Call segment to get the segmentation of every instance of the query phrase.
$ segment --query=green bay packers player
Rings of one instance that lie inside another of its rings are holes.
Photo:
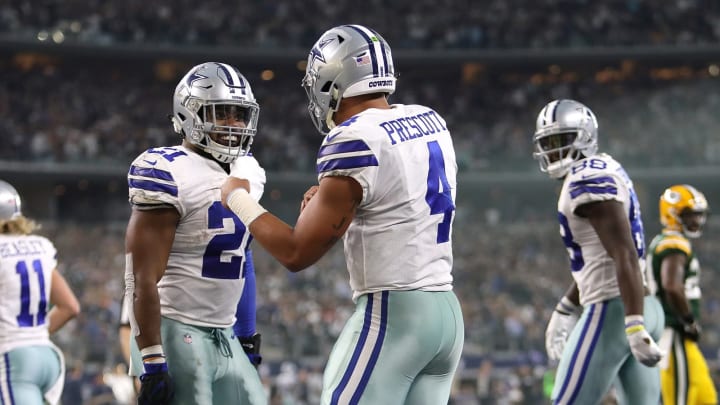
[[[126,299],[131,302],[130,321],[136,344],[131,360],[131,373],[140,377],[139,404],[266,404],[267,400],[257,372],[244,352],[241,342],[233,337],[236,310],[245,286],[248,248],[251,238],[245,224],[220,203],[220,186],[230,173],[250,179],[252,199],[259,199],[264,189],[265,172],[248,152],[256,132],[259,109],[248,81],[235,67],[223,63],[207,62],[193,67],[179,82],[173,96],[173,127],[183,140],[181,145],[148,149],[133,161],[128,172],[129,199],[133,210],[126,230]]]
[[[662,232],[653,239],[649,247],[649,277],[651,286],[662,303],[665,314],[666,325],[660,344],[669,354],[661,364],[661,377],[663,405],[698,405],[717,404],[717,394],[706,362],[697,344],[701,331],[700,325],[701,273],[699,262],[693,250],[690,239],[700,237],[709,210],[708,203],[703,193],[690,185],[680,184],[667,188],[662,194],[659,201],[660,221],[663,227]]]
[[[644,290],[645,245],[641,212],[632,181],[620,163],[607,154],[598,153],[598,124],[594,113],[586,106],[574,100],[562,99],[549,102],[538,114],[534,138],[534,157],[539,163],[541,171],[563,181],[558,201],[558,215],[561,237],[570,257],[570,268],[574,281],[553,312],[546,331],[546,345],[550,359],[559,361],[552,397],[555,404],[570,405],[590,405],[599,404],[614,383],[621,405],[657,405],[660,399],[659,362],[662,354],[655,340],[659,338],[664,323],[662,310],[659,301]]]
[[[291,227],[267,212],[247,194],[245,179],[230,178],[223,187],[223,200],[248,226],[255,239],[291,271],[299,271],[318,261],[340,238],[344,238],[345,256],[356,308],[334,346],[325,369],[321,404],[392,404],[435,405],[447,403],[464,342],[464,326],[460,305],[453,291],[451,235],[455,206],[457,164],[451,135],[442,117],[431,108],[420,105],[389,104],[386,97],[395,91],[394,67],[389,45],[376,31],[360,25],[345,25],[333,28],[322,34],[310,51],[302,85],[308,95],[311,118],[324,139],[317,155],[318,185],[307,191],[295,226]]]
[[[51,341],[49,336],[78,314],[80,306],[76,297],[57,268],[56,248],[46,237],[32,234],[39,226],[21,213],[21,197],[12,185],[0,179],[0,404],[42,405],[48,403],[53,405],[59,402],[64,384],[65,367],[63,354]]]

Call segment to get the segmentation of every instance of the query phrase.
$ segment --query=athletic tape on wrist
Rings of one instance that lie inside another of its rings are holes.
[[[237,188],[230,193],[227,198],[227,206],[239,217],[246,227],[250,225],[256,218],[268,211],[254,200],[244,188]]]
[[[154,364],[165,363],[165,358],[164,351],[162,345],[153,345],[142,349],[140,351],[142,358],[143,364]]]
[[[626,334],[630,334],[635,333],[644,329],[644,317],[641,315],[630,315],[625,317],[625,328]]]

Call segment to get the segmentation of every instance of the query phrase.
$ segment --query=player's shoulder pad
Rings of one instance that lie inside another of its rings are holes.
[[[372,128],[363,127],[359,121],[359,116],[355,116],[336,127],[325,137],[317,155],[317,172],[320,174],[339,170],[344,173],[348,170],[362,168],[370,166],[378,166],[378,159],[372,148]]]
[[[583,196],[582,200],[600,201],[611,199],[616,199],[618,195],[618,188],[625,188],[625,181],[623,177],[624,172],[617,162],[607,155],[600,154],[595,156],[577,161],[572,167],[567,176],[566,181],[570,195],[573,200],[580,196]]]
[[[128,173],[128,181],[130,202],[134,205],[140,207],[149,207],[157,205],[165,205],[169,204],[174,205],[178,197],[178,184],[171,160],[163,156],[164,152],[172,152],[172,148],[165,148],[163,153],[158,153],[156,149],[149,149],[138,156],[131,164]]]
[[[678,250],[683,252],[689,257],[692,253],[692,248],[691,244],[687,238],[682,235],[678,234],[667,234],[658,244],[656,248],[656,254],[660,254],[666,251],[671,250]]]

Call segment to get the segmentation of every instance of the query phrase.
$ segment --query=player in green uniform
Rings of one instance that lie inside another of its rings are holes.
[[[700,266],[691,245],[690,239],[700,237],[708,212],[708,204],[704,195],[692,186],[685,184],[671,186],[661,195],[659,205],[661,222],[663,226],[662,232],[654,238],[650,244],[648,262],[650,284],[662,304],[665,314],[666,326],[659,344],[668,355],[660,364],[663,405],[694,405],[717,404],[717,394],[711,378],[707,364],[697,344],[701,330],[699,323],[701,291],[700,284]]]

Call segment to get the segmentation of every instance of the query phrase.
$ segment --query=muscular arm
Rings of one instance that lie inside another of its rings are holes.
[[[691,311],[685,295],[684,286],[684,270],[687,259],[687,256],[681,253],[671,253],[663,258],[661,266],[661,281],[667,302],[679,317],[685,318],[691,315]]]
[[[176,227],[179,220],[179,214],[173,207],[160,209],[143,211],[133,209],[126,233],[126,253],[131,254],[132,269],[134,274],[135,284],[133,311],[140,333],[136,338],[137,343],[140,349],[153,345],[161,345],[160,328],[160,306],[157,288],[157,283],[164,274],[175,235]]]
[[[602,201],[589,203],[579,206],[576,210],[576,214],[589,220],[599,237],[603,246],[615,263],[616,267],[616,275],[626,315],[643,315],[644,289],[635,245],[633,240],[628,218],[622,204],[617,201]]]
[[[52,281],[50,295],[50,302],[54,305],[48,314],[49,323],[48,324],[48,330],[51,335],[58,330],[70,320],[78,315],[80,310],[80,305],[77,298],[70,288],[62,275],[55,268],[52,273]]]
[[[269,213],[262,214],[250,224],[249,229],[255,240],[288,269],[294,272],[300,271],[316,262],[344,235],[354,217],[356,208],[362,199],[362,188],[357,181],[349,177],[326,177],[321,180],[314,196],[305,204],[296,222],[295,227],[291,227],[275,216]],[[223,202],[225,202],[230,191],[243,184],[241,179],[229,178],[223,187]]]

